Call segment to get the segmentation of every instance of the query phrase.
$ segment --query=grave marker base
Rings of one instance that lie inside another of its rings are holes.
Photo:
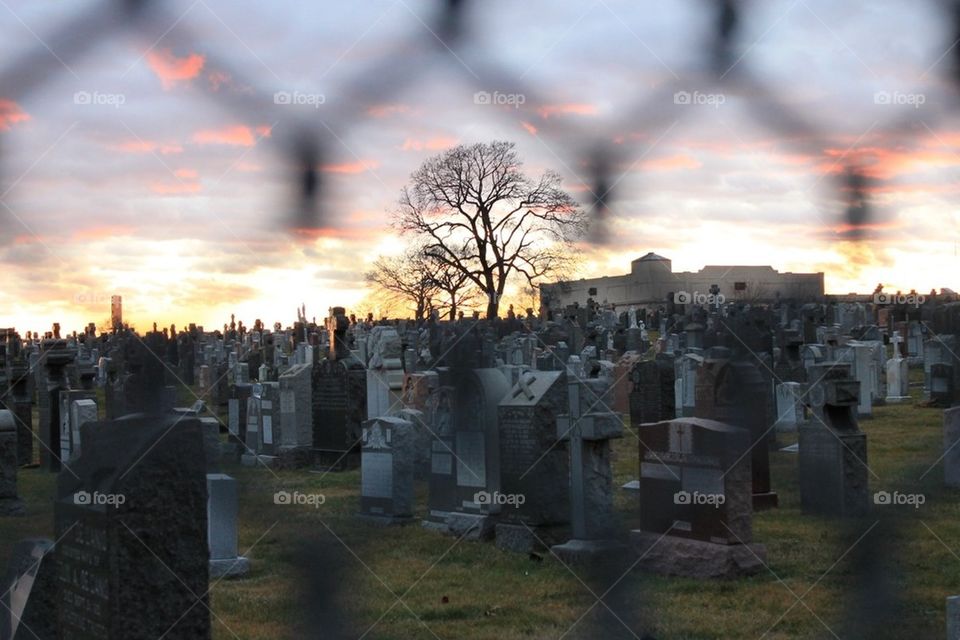
[[[236,559],[230,559],[210,560],[209,571],[210,579],[228,578],[239,577],[247,574],[250,568],[249,561],[246,557],[238,556]]]
[[[592,539],[586,540],[572,539],[562,544],[553,546],[549,550],[566,564],[579,564],[618,560],[627,556],[628,551],[626,545],[616,540]]]
[[[657,534],[635,529],[630,535],[632,549],[639,557],[637,566],[643,570],[662,575],[696,578],[720,578],[727,579],[757,574],[765,568],[767,554],[765,545],[755,543],[730,545],[713,543],[687,538]]]

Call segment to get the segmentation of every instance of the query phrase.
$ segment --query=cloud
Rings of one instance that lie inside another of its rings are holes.
[[[585,103],[561,103],[542,106],[537,109],[538,114],[543,118],[546,119],[556,115],[565,115],[569,114],[578,115],[597,115],[597,106]]]
[[[140,139],[131,139],[119,143],[108,145],[109,150],[135,154],[140,153],[153,153],[158,152],[164,155],[183,153],[183,146],[173,143],[162,143]]]
[[[179,178],[192,180],[198,178],[198,172],[195,170],[186,168],[182,168],[175,171],[174,175]]]
[[[202,187],[200,183],[196,182],[175,182],[170,181],[166,182],[154,182],[151,186],[151,191],[159,195],[183,195],[197,193],[201,191]]]
[[[367,114],[375,118],[385,118],[392,115],[410,113],[412,109],[408,106],[403,104],[385,104],[369,107],[367,110]]]
[[[152,50],[146,53],[147,63],[160,79],[164,89],[170,89],[179,82],[185,82],[195,78],[202,72],[206,59],[202,54],[192,53],[182,58],[174,55],[170,49]]]
[[[641,166],[643,170],[650,171],[671,171],[683,169],[696,169],[702,167],[702,163],[691,155],[681,153],[665,157],[653,159],[643,162]]]
[[[321,165],[321,171],[328,173],[341,174],[353,174],[362,173],[379,167],[380,163],[376,161],[358,161],[354,162],[349,162],[334,164]]]
[[[530,123],[524,121],[520,124],[526,131],[532,135],[536,135],[538,131],[537,127]]]
[[[13,101],[0,98],[0,131],[10,131],[11,125],[30,120],[31,116],[25,112]]]
[[[198,144],[208,144],[252,147],[260,137],[270,137],[272,128],[264,125],[253,128],[245,125],[233,125],[218,129],[206,129],[196,132],[193,136],[193,141]]]
[[[421,151],[425,150],[430,151],[444,150],[457,144],[460,140],[453,137],[441,136],[438,136],[424,140],[421,140],[408,137],[400,148],[405,151]]]

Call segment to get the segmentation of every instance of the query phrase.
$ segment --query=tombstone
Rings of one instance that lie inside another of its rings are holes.
[[[907,360],[895,354],[895,357],[888,360],[886,366],[887,393],[885,401],[890,404],[907,403],[912,401],[909,392],[909,369]]]
[[[363,519],[380,524],[404,524],[412,521],[414,513],[414,468],[417,440],[413,423],[400,417],[380,416],[366,421],[363,427],[363,442],[361,452],[361,485],[360,514]]]
[[[66,376],[66,367],[74,361],[75,352],[68,348],[65,340],[45,340],[42,345],[44,361],[42,369],[44,370],[43,380],[38,382],[39,425],[41,446],[40,455],[41,467],[49,471],[57,472],[61,468],[60,451],[61,428],[60,401],[60,390],[68,387]]]
[[[559,529],[569,522],[570,510],[569,486],[565,480],[569,475],[569,455],[562,443],[557,444],[557,416],[567,411],[565,376],[563,372],[531,371],[522,374],[518,382],[500,402],[499,407],[501,493],[504,504],[496,530],[496,544],[498,548],[523,553],[543,550],[541,542],[558,542]]]
[[[398,409],[401,404],[399,400],[404,376],[401,354],[401,342],[396,330],[391,327],[374,327],[367,341],[368,349],[371,353],[366,372],[366,390],[367,416],[371,418],[379,416],[385,416]]]
[[[683,418],[640,426],[640,479],[639,483],[640,529],[631,532],[631,543],[640,558],[639,567],[659,574],[700,578],[727,578],[758,573],[765,568],[766,551],[765,546],[753,543],[752,526],[752,503],[753,485],[750,455],[751,434],[745,429],[701,418]]]
[[[230,435],[230,442],[240,447],[241,451],[246,440],[248,401],[252,393],[253,385],[248,383],[236,383],[230,389],[231,396],[228,400],[228,431]]]
[[[209,550],[209,578],[226,578],[246,575],[249,571],[249,559],[238,555],[238,532],[239,498],[237,481],[230,476],[218,473],[206,474],[207,498],[207,513],[208,531],[207,538]]]
[[[565,543],[551,547],[551,551],[564,562],[582,562],[592,558],[618,556],[623,546],[615,540],[612,498],[613,489],[612,480],[610,440],[622,437],[622,424],[618,416],[610,412],[584,412],[591,404],[597,389],[591,389],[578,375],[581,363],[572,355],[568,361],[566,374],[568,413],[557,417],[557,440],[568,443],[570,466],[569,480],[572,538]]]
[[[696,410],[696,388],[698,371],[704,359],[700,354],[688,353],[680,357],[675,362],[676,374],[675,389],[676,417],[690,417],[694,415]]]
[[[17,430],[13,413],[8,410],[0,410],[0,516],[19,516],[24,515],[26,511],[23,501],[19,498],[17,490],[17,473],[18,469],[17,450]]]
[[[613,380],[612,389],[612,404],[611,409],[618,413],[630,415],[630,396],[634,385],[631,374],[636,365],[643,357],[639,354],[629,352],[618,359],[612,373]]]
[[[312,367],[313,435],[312,444],[316,461],[319,466],[340,469],[355,468],[359,463],[359,446],[362,433],[362,423],[366,418],[366,371],[357,359],[350,356],[343,359],[324,359]]]
[[[71,447],[69,455],[63,459],[68,460],[80,454],[81,450],[81,442],[80,438],[82,425],[88,422],[94,422],[98,420],[98,407],[94,400],[87,398],[73,399],[69,405],[69,430],[71,443]]]
[[[254,383],[251,396],[247,403],[247,427],[245,452],[241,457],[242,463],[247,466],[255,466],[260,465],[271,466],[276,462],[277,442],[275,427],[280,426],[279,403],[279,383],[275,382]]]
[[[33,397],[29,383],[32,378],[26,365],[15,361],[11,368],[11,382],[9,392],[12,397],[11,408],[13,412],[17,427],[17,450],[18,466],[32,465],[34,452],[33,444],[34,439],[32,409]]]
[[[950,487],[960,488],[960,406],[943,411],[944,422],[943,459],[945,478],[945,484]]]
[[[137,637],[210,638],[210,624],[207,592],[209,567],[206,476],[201,427],[198,419],[149,415],[86,424],[82,429],[83,452],[59,478],[54,509],[59,601],[58,625],[60,638],[95,638],[108,640]]]
[[[208,474],[213,473],[219,473],[220,469],[220,462],[222,455],[222,451],[220,437],[220,429],[221,423],[217,418],[208,416],[199,418],[202,428],[204,444],[204,452],[206,463],[206,470]]]
[[[928,404],[935,407],[950,407],[956,403],[957,395],[957,388],[955,382],[956,369],[952,364],[940,363],[931,364],[930,371],[930,396]]]
[[[850,341],[847,346],[850,350],[850,359],[840,359],[845,362],[850,361],[853,365],[853,371],[854,377],[860,384],[859,390],[858,417],[863,418],[872,417],[873,398],[879,395],[879,386],[878,382],[879,374],[874,362],[874,349],[871,345],[856,341]]]
[[[703,361],[697,376],[695,416],[746,429],[751,436],[751,471],[753,475],[753,505],[756,510],[777,507],[779,497],[771,489],[769,462],[769,451],[776,418],[767,382],[751,362],[708,358]]]
[[[278,455],[281,459],[280,465],[298,467],[309,465],[309,451],[311,447],[313,434],[312,373],[312,363],[310,364],[295,364],[279,376],[280,434]]]
[[[947,640],[960,640],[960,596],[951,596],[946,599],[946,614]]]
[[[805,513],[838,516],[861,516],[869,510],[868,493],[867,440],[857,423],[857,406],[860,400],[859,383],[851,376],[850,365],[836,362],[817,365],[811,370],[811,382],[804,400],[815,417],[799,429],[799,458],[801,505]]]
[[[805,422],[805,416],[804,405],[802,401],[803,385],[798,382],[784,382],[776,385],[776,394],[777,414],[776,431],[786,433],[796,432],[799,425]]]
[[[673,358],[665,354],[657,354],[654,360],[645,360],[636,363],[630,375],[632,386],[630,394],[630,420],[633,427],[643,423],[655,422],[675,417],[674,368]]]
[[[5,580],[0,585],[0,638],[7,640],[52,640],[57,637],[56,622],[57,603],[56,598],[56,571],[52,541],[45,539],[25,539],[14,545]]]

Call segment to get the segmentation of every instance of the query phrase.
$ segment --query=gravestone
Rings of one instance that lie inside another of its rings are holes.
[[[56,571],[52,541],[45,539],[27,539],[19,542],[14,546],[5,579],[0,585],[0,638],[7,640],[53,640],[57,639],[56,618],[57,605],[56,596]]]
[[[74,360],[76,351],[68,348],[65,340],[46,340],[42,343],[44,376],[38,385],[39,424],[41,447],[40,453],[41,467],[49,471],[59,471],[61,467],[60,452],[61,422],[60,407],[60,390],[69,387],[66,375],[66,369]]]
[[[20,516],[25,514],[25,507],[23,501],[19,498],[17,488],[17,473],[18,469],[17,450],[17,430],[13,413],[8,410],[0,410],[0,516]]]
[[[365,421],[363,429],[363,441],[361,453],[361,486],[360,515],[366,520],[380,524],[404,524],[412,521],[414,513],[414,468],[417,439],[413,423],[402,418],[389,416],[381,416]]]
[[[82,445],[81,440],[81,429],[82,425],[88,422],[94,422],[98,420],[98,408],[96,402],[92,399],[80,397],[82,398],[70,400],[69,411],[68,425],[70,437],[70,445],[69,454],[65,459],[61,453],[62,459],[69,460],[80,454]],[[65,392],[60,392],[62,397]]]
[[[312,443],[316,462],[319,466],[344,469],[356,467],[359,462],[359,446],[363,421],[366,417],[366,373],[359,361],[351,356],[344,359],[333,360],[327,359],[321,361],[312,368],[313,430]]]
[[[209,574],[211,578],[234,577],[244,575],[249,572],[249,559],[238,555],[238,531],[239,497],[237,481],[227,474],[206,474],[206,482],[208,498],[207,509],[209,559]]]
[[[394,328],[377,326],[373,329],[367,340],[367,345],[370,356],[366,372],[366,392],[367,414],[370,418],[388,415],[399,408],[404,373],[403,368],[400,337]]]
[[[803,385],[798,382],[784,382],[776,385],[777,420],[775,429],[779,432],[796,432],[799,425],[805,421],[804,405],[802,401]]]
[[[848,364],[836,362],[816,365],[811,369],[811,382],[804,400],[815,417],[799,428],[799,457],[801,505],[804,512],[822,515],[845,516],[861,516],[869,509],[868,494],[867,439],[857,424],[857,406],[860,400],[859,383],[853,377]]]
[[[702,355],[691,353],[686,353],[675,361],[676,371],[675,393],[676,411],[676,417],[692,417],[696,411],[696,391],[698,371],[704,359]]]
[[[945,484],[950,487],[960,488],[960,406],[943,411],[944,422],[943,459],[945,479]]]
[[[623,550],[623,545],[614,540],[615,532],[612,499],[612,478],[610,440],[623,437],[622,424],[617,414],[609,412],[585,412],[593,403],[595,396],[604,393],[606,389],[588,387],[588,383],[577,376],[581,368],[577,357],[571,356],[568,361],[566,374],[568,413],[557,417],[557,440],[568,443],[570,466],[569,480],[572,538],[565,543],[551,547],[551,551],[564,562],[581,562],[596,558],[618,557]]]
[[[313,432],[312,401],[312,364],[294,364],[279,377],[280,430],[279,453],[283,466],[299,467],[308,464]]]
[[[540,540],[556,543],[561,528],[569,522],[570,510],[569,486],[565,480],[569,475],[569,456],[564,443],[557,444],[557,416],[567,411],[565,376],[563,372],[531,371],[522,373],[519,381],[500,402],[498,409],[500,437],[501,493],[505,504],[496,528],[496,546],[501,549],[525,553],[542,550]]]
[[[631,373],[642,358],[641,354],[628,352],[617,360],[612,375],[613,379],[612,400],[611,409],[620,414],[630,414],[630,398],[634,385]]]
[[[704,578],[728,578],[757,573],[764,568],[766,553],[764,545],[753,544],[752,521],[753,486],[750,455],[751,435],[746,429],[700,418],[684,418],[640,426],[640,529],[631,532],[631,543],[640,558],[639,567],[659,574]]]
[[[60,423],[59,456],[62,463],[67,464],[73,454],[74,448],[79,446],[79,425],[72,424],[72,402],[79,400],[91,400],[95,397],[93,392],[85,390],[67,389],[61,389],[59,393],[59,417]]]
[[[960,640],[960,596],[951,596],[946,599],[946,614],[947,640]]]
[[[895,354],[895,356],[887,361],[886,366],[887,394],[885,401],[890,404],[907,403],[912,400],[909,393],[909,369],[907,360]]]
[[[756,510],[777,507],[779,497],[771,489],[769,458],[769,451],[776,421],[772,399],[766,382],[752,362],[709,358],[703,361],[697,376],[697,389],[695,416],[746,429],[751,436],[751,471],[753,475],[753,505]]]
[[[15,361],[11,367],[11,380],[9,393],[12,397],[12,408],[17,426],[17,451],[18,465],[23,466],[33,464],[34,444],[33,419],[32,415],[33,395],[30,388],[31,373],[25,363]]]
[[[82,428],[83,452],[59,477],[54,511],[57,540],[56,555],[58,571],[59,637],[104,640],[156,637],[187,639],[211,637],[207,592],[209,567],[206,476],[201,427],[198,419],[149,415],[87,424]]]

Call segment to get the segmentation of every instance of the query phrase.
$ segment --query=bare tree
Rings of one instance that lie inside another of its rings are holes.
[[[547,172],[534,181],[523,174],[521,162],[510,142],[497,141],[489,144],[460,145],[428,160],[412,175],[411,183],[402,193],[394,224],[402,233],[415,236],[424,243],[423,253],[433,261],[463,276],[487,297],[487,318],[496,317],[505,288],[512,279],[519,278],[526,286],[533,286],[546,277],[564,275],[574,259],[573,242],[587,230],[587,217],[575,200],[560,188],[561,178],[556,172]]]
[[[371,270],[364,274],[364,278],[383,297],[383,301],[389,305],[409,305],[418,321],[426,318],[432,309],[434,299],[441,290],[430,271],[430,266],[418,248],[413,248],[399,256],[381,256],[375,261]]]

